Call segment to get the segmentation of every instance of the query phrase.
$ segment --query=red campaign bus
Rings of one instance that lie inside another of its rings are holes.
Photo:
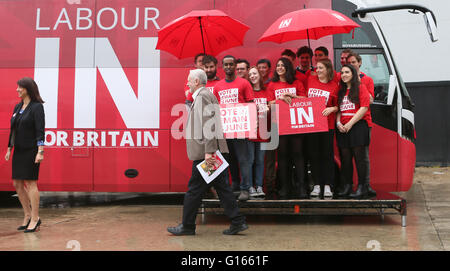
[[[31,0],[27,1],[5,0],[0,2],[0,141],[4,143],[2,150],[6,153],[12,109],[19,101],[16,90],[16,81],[25,76],[34,77],[45,103],[46,125],[45,159],[40,169],[39,188],[43,191],[163,192],[185,192],[191,172],[191,162],[187,159],[185,140],[173,135],[175,124],[181,122],[177,105],[184,103],[184,89],[189,69],[193,68],[193,58],[179,60],[167,53],[155,49],[158,29],[173,20],[193,10],[218,9],[249,26],[243,46],[230,49],[216,56],[220,61],[226,54],[248,59],[253,65],[261,58],[270,59],[273,64],[285,48],[294,50],[308,43],[305,39],[281,44],[257,41],[264,31],[281,15],[303,7],[335,9],[351,17],[351,12],[364,5],[355,1],[318,1],[280,0],[244,1],[226,0],[222,1],[202,0],[177,1],[109,0]],[[326,46],[330,51],[330,57],[339,68],[339,55],[343,49],[350,48],[361,54],[363,61],[362,70],[375,80],[375,100],[371,107],[374,124],[370,148],[371,184],[374,189],[386,191],[406,191],[412,186],[415,157],[413,104],[402,81],[381,30],[371,13],[363,18],[352,18],[362,26],[354,34],[330,36],[311,42],[311,47]],[[13,191],[10,162],[0,162],[0,190]],[[220,68],[218,75],[223,79],[224,73]]]

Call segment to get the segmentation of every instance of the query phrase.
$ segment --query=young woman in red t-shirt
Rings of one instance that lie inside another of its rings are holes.
[[[349,196],[350,198],[359,199],[368,197],[368,193],[370,166],[369,157],[370,131],[369,129],[372,125],[370,114],[368,110],[370,103],[370,97],[369,93],[364,85],[360,83],[357,71],[353,66],[347,64],[342,67],[340,87],[338,94],[338,103],[339,111],[337,114],[337,141],[341,157],[341,172],[344,183],[343,189],[337,196],[344,197]],[[358,186],[356,191],[352,193],[353,165],[352,159],[354,158],[358,176]]]
[[[278,180],[281,184],[281,188],[279,192],[280,199],[286,199],[292,196],[296,198],[305,198],[308,196],[304,188],[303,190],[305,175],[304,173],[305,169],[303,151],[303,134],[296,134],[292,135],[283,135],[279,137],[278,158],[279,177]],[[296,98],[307,97],[302,83],[295,79],[295,71],[290,60],[286,58],[280,58],[276,63],[276,67],[272,81],[268,85],[267,89],[273,100],[277,99],[283,100],[288,103],[290,103],[292,98]],[[296,180],[298,190],[294,191],[293,195],[289,195],[292,190],[290,174],[293,168],[295,164],[295,182]]]
[[[264,84],[261,74],[255,65],[249,69],[249,81],[253,88],[254,100],[256,104],[258,113],[258,130],[257,132],[258,138],[250,140],[252,150],[253,150],[250,156],[250,162],[252,165],[253,170],[252,181],[249,191],[250,197],[264,197],[265,195],[263,188],[264,164],[265,150],[261,150],[261,142],[267,141],[269,135],[268,131],[267,118],[269,109],[268,104],[271,96],[268,93]]]
[[[338,85],[335,80],[333,66],[329,59],[322,59],[317,62],[316,75],[311,75],[308,79],[306,91],[309,98],[314,97],[325,97],[326,108],[323,110],[322,114],[327,117],[329,130],[325,132],[306,134],[308,156],[310,160],[311,171],[315,182],[314,188],[310,195],[315,198],[320,195],[322,190],[324,197],[332,197],[331,185],[334,185],[334,152],[333,148],[334,140],[335,118],[335,114],[338,110],[337,103],[337,99]]]

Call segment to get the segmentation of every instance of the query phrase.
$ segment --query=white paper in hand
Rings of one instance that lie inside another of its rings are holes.
[[[205,160],[201,162],[201,163],[197,165],[197,168],[205,181],[208,185],[211,182],[226,169],[229,165],[222,155],[218,149],[215,154],[215,159],[216,161],[212,167],[208,167]]]

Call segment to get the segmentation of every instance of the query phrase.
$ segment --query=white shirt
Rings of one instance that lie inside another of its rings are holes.
[[[199,93],[199,90],[203,88],[203,87],[204,86],[200,87],[193,93],[192,97],[194,101],[195,101],[195,100]]]

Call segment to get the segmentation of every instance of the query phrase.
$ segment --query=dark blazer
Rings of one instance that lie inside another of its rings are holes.
[[[45,141],[45,116],[44,109],[42,104],[38,102],[32,102],[27,106],[22,114],[19,113],[23,105],[23,102],[21,102],[15,106],[11,120],[11,125],[9,138],[8,147],[15,147],[24,149],[29,148],[37,147],[38,141]],[[17,126],[14,124],[17,120]]]

